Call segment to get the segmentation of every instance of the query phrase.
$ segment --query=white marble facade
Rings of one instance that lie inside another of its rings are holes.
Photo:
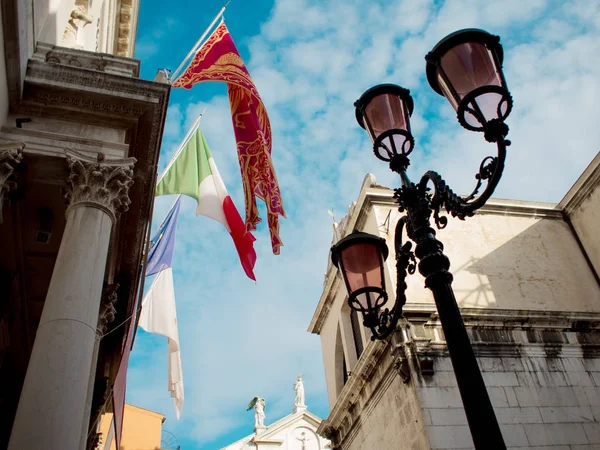
[[[331,449],[331,445],[329,440],[317,434],[317,429],[321,423],[321,418],[308,411],[304,402],[304,388],[302,378],[298,377],[294,385],[296,396],[293,406],[293,413],[280,419],[273,423],[264,427],[255,428],[255,432],[223,448],[222,450],[244,450],[248,449],[257,450],[269,449],[286,450],[322,450]],[[266,414],[268,418],[268,409],[265,409]],[[299,396],[299,386],[301,391]],[[251,423],[249,420],[249,428]]]

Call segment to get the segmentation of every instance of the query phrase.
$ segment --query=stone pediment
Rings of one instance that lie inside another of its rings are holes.
[[[306,410],[286,416],[270,425],[257,434],[252,434],[222,449],[223,450],[240,450],[249,448],[264,449],[272,449],[285,448],[289,450],[321,450],[330,448],[329,441],[317,434],[317,429],[321,422],[321,418]]]

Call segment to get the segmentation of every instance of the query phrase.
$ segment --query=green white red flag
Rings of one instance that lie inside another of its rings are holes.
[[[184,194],[197,200],[196,214],[209,217],[223,224],[230,234],[236,247],[243,269],[248,277],[255,281],[253,270],[256,260],[256,253],[253,246],[255,239],[252,234],[248,232],[240,215],[227,191],[202,132],[199,127],[184,146],[177,157],[170,165],[156,186],[156,196],[174,194]]]

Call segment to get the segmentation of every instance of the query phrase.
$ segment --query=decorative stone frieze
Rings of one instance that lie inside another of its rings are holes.
[[[118,16],[117,54],[121,56],[131,56],[135,31],[134,18],[139,7],[139,3],[138,0],[122,0]]]
[[[600,357],[600,314],[591,312],[537,311],[526,311],[474,308],[462,308],[462,316],[476,355],[480,357],[518,357],[522,356],[554,358],[559,357]],[[414,314],[407,310],[405,316],[410,324],[411,341],[415,347],[421,369],[429,370],[431,357],[447,356],[447,347],[437,312],[433,311],[427,316],[420,312]]]
[[[130,202],[128,194],[129,188],[133,183],[133,166],[136,161],[135,158],[130,158],[110,160],[106,160],[104,154],[98,153],[96,157],[69,149],[65,151],[69,170],[65,198],[69,205],[67,212],[74,207],[85,206],[101,209],[109,215],[114,223],[118,215],[128,210]]]
[[[68,48],[56,46],[50,44],[39,42],[36,46],[35,52],[32,58],[37,61],[97,71],[133,78],[139,77],[140,67],[140,61],[125,57],[112,55],[108,54],[88,52],[73,48]]]
[[[97,331],[100,335],[104,335],[107,331],[108,325],[114,321],[116,316],[117,311],[115,305],[118,299],[117,290],[120,284],[116,283],[105,286],[101,302],[98,323]]]
[[[10,142],[12,143],[0,144],[0,225],[3,221],[2,212],[2,208],[5,195],[10,191],[16,188],[16,183],[14,180],[14,172],[16,167],[22,160],[22,149],[25,147],[23,143]]]

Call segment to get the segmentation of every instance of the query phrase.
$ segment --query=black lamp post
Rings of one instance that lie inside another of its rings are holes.
[[[394,331],[405,303],[406,276],[415,272],[417,257],[419,271],[425,278],[425,285],[433,293],[475,447],[479,450],[506,449],[504,441],[454,295],[449,260],[443,252],[443,247],[430,223],[431,216],[439,230],[447,225],[447,217],[439,215],[442,207],[455,218],[463,219],[473,215],[491,196],[502,174],[506,154],[508,127],[504,122],[512,107],[512,99],[506,85],[502,69],[503,52],[498,37],[481,30],[467,29],[448,35],[425,57],[428,82],[435,91],[445,96],[457,112],[459,123],[468,130],[483,132],[486,140],[497,144],[497,155],[484,158],[476,175],[476,187],[470,195],[463,197],[456,195],[437,172],[427,171],[416,185],[405,174],[410,162],[408,157],[414,146],[409,120],[413,110],[413,101],[408,90],[389,84],[380,85],[367,90],[355,104],[357,121],[366,130],[373,141],[375,156],[389,163],[391,169],[400,175],[402,186],[394,191],[400,212],[407,213],[398,221],[395,232],[395,244],[397,271],[397,295],[393,306],[388,308],[383,271],[383,262],[389,253],[384,239],[364,233],[353,233],[332,246],[332,262],[340,269],[348,290],[350,307],[363,313],[365,326],[372,330],[372,339],[385,339]],[[410,240],[402,244],[402,232],[405,227]]]

